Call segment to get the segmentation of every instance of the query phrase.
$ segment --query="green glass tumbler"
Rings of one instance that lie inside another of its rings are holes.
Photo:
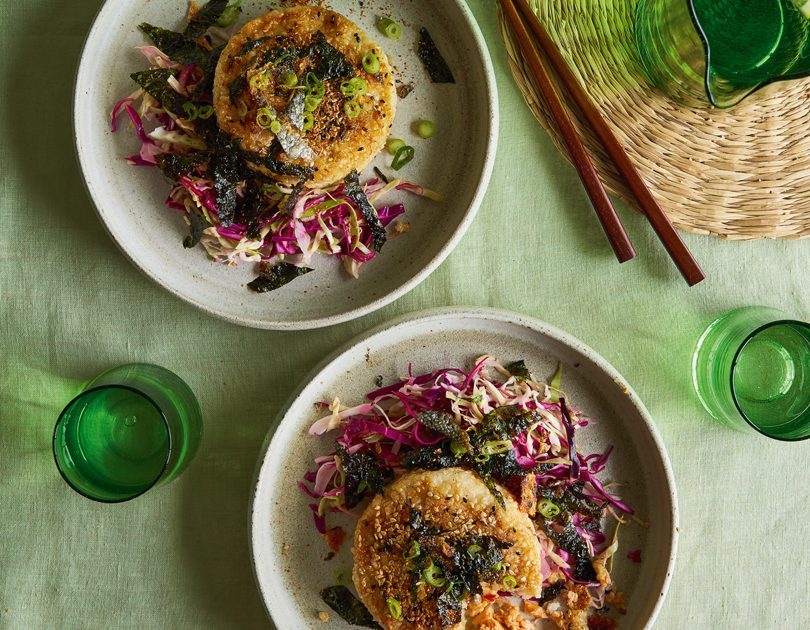
[[[111,369],[94,378],[62,411],[56,425],[53,437],[53,452],[57,466],[64,480],[75,490],[84,496],[97,501],[111,503],[127,501],[175,478],[188,466],[198,449],[202,436],[202,419],[198,401],[186,383],[171,371],[155,365],[145,364],[130,364]]]
[[[810,6],[803,0],[640,0],[636,10],[635,29],[636,44],[645,72],[657,87],[685,105],[731,107],[761,87],[775,81],[803,77],[810,74],[810,21],[806,16]]]
[[[729,312],[715,320],[700,337],[693,359],[693,382],[702,404],[713,417],[734,428],[758,433],[777,440],[796,441],[810,438],[810,324],[798,321],[775,309],[764,307],[746,307]]]

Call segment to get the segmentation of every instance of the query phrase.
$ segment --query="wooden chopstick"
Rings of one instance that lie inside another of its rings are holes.
[[[620,143],[573,73],[538,17],[531,9],[526,0],[501,0],[501,5],[517,6],[568,94],[572,97],[605,148],[614,164],[627,183],[657,235],[688,284],[692,287],[704,279],[705,275],[700,266],[687,247],[663,210],[657,202]]]
[[[513,32],[525,56],[537,88],[541,93],[556,123],[603,228],[620,263],[626,262],[637,255],[629,239],[593,164],[549,76],[544,67],[536,47],[514,4],[509,0],[500,0],[501,6]]]

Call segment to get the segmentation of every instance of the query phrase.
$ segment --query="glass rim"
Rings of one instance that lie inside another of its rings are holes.
[[[173,448],[171,430],[167,417],[161,408],[149,395],[138,389],[129,385],[111,383],[91,387],[74,396],[65,406],[60,413],[55,425],[52,440],[52,454],[58,471],[70,488],[82,496],[96,502],[110,504],[123,503],[141,496],[153,488],[162,478],[168,468],[171,459]],[[104,389],[122,389],[127,390],[143,398],[155,408],[163,421],[168,440],[168,446],[165,460],[156,478],[152,481],[142,490],[130,496],[119,499],[109,499],[92,496],[80,489],[70,480],[60,464],[57,454],[57,444],[58,432],[67,411],[84,396]]]
[[[765,437],[782,442],[798,442],[810,439],[810,432],[807,436],[792,438],[775,436],[766,432],[754,423],[743,410],[739,402],[734,382],[734,377],[735,371],[739,357],[746,345],[756,336],[767,329],[777,325],[782,325],[786,324],[797,325],[810,330],[810,323],[792,319],[781,319],[765,323],[757,327],[751,332],[747,334],[735,352],[732,360],[730,374],[730,385],[731,397],[736,409],[745,422],[757,432]]]
[[[720,109],[727,109],[733,107],[764,87],[777,82],[804,78],[810,75],[810,69],[800,72],[789,73],[769,78],[754,85],[747,89],[740,90],[740,96],[733,101],[725,104],[718,102],[712,88],[711,75],[712,70],[711,61],[711,45],[699,19],[697,10],[694,5],[694,0],[686,0],[691,18],[704,48],[704,55],[706,68],[704,74],[704,88],[711,105]]]

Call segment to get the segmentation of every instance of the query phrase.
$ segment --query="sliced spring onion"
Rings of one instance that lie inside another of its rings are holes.
[[[320,105],[322,101],[322,97],[317,97],[313,95],[309,95],[305,97],[304,104],[304,112],[314,112]]]
[[[196,119],[199,115],[198,109],[196,105],[189,101],[184,103],[182,107],[184,112],[186,115],[187,120],[192,121]]]
[[[505,588],[509,590],[514,589],[517,585],[517,580],[514,576],[508,575],[503,578],[502,583]]]
[[[541,499],[537,505],[537,510],[543,517],[548,518],[552,518],[560,514],[561,510],[556,504],[548,499]]]
[[[298,85],[298,78],[294,72],[285,72],[278,76],[279,83],[284,87],[288,89],[292,89]]]
[[[238,0],[234,3],[226,7],[216,22],[217,25],[221,27],[227,27],[234,24],[242,11],[241,5],[242,0]]]
[[[401,35],[401,26],[396,22],[388,18],[381,18],[378,24],[378,27],[381,32],[389,38],[393,40],[398,40]]]
[[[276,119],[276,116],[274,112],[267,108],[261,108],[257,111],[256,118],[256,122],[261,128],[266,129],[270,128],[272,124]]]
[[[467,552],[470,556],[474,556],[481,552],[482,551],[482,547],[476,544],[472,544],[467,548]]]
[[[421,553],[421,549],[420,545],[418,541],[412,541],[404,557],[406,561],[407,560],[411,560],[417,558]]]
[[[281,130],[281,123],[277,120],[273,120],[270,125],[269,130],[274,134],[278,134]]]
[[[414,148],[408,145],[405,145],[398,149],[392,162],[392,167],[394,170],[398,170],[410,162],[414,157]]]
[[[490,455],[486,453],[480,452],[475,457],[475,461],[480,463],[484,463],[490,460]]]
[[[414,130],[420,137],[424,139],[428,139],[432,137],[435,133],[436,129],[435,125],[432,121],[428,120],[418,120],[414,125]]]
[[[310,95],[316,96],[322,98],[325,92],[324,84],[321,79],[317,77],[314,73],[310,71],[305,76],[305,84]]]
[[[306,113],[304,117],[302,127],[302,131],[308,131],[314,127],[314,117],[312,113]]]
[[[356,100],[350,99],[352,100],[347,100],[344,104],[344,111],[346,115],[349,119],[354,119],[358,117],[361,113],[362,107]]]
[[[249,81],[249,86],[253,89],[259,91],[266,89],[269,85],[269,80],[265,73],[258,73],[251,77]]]
[[[406,142],[400,139],[393,138],[388,141],[386,147],[387,151],[393,156],[402,148],[406,146]]]
[[[425,568],[423,575],[426,582],[432,586],[439,588],[443,587],[447,581],[444,577],[440,568],[434,564],[431,559],[429,566]]]
[[[214,109],[212,105],[206,104],[198,107],[198,117],[205,120],[211,117],[214,113]]]
[[[343,95],[347,97],[353,97],[365,94],[368,90],[368,84],[363,78],[356,77],[340,83],[340,90]]]
[[[386,601],[388,607],[389,613],[393,619],[398,621],[402,619],[402,610],[401,605],[396,599],[392,597],[388,597]]]
[[[377,74],[380,70],[381,66],[379,60],[377,56],[374,52],[370,51],[363,56],[362,61],[362,65],[365,71],[371,74]]]
[[[455,441],[451,441],[450,448],[452,453],[454,457],[459,458],[466,453],[468,449],[461,442]]]
[[[495,441],[489,441],[485,443],[480,452],[490,455],[495,455],[505,453],[514,448],[512,442],[508,440],[499,440]]]

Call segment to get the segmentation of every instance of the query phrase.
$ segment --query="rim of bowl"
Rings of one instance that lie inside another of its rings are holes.
[[[680,516],[675,478],[667,450],[651,415],[637,394],[615,367],[590,347],[572,335],[552,325],[532,317],[503,309],[473,306],[453,306],[427,309],[403,314],[361,333],[335,350],[313,368],[289,397],[271,423],[260,452],[255,469],[248,511],[248,540],[254,579],[268,617],[275,620],[268,603],[270,593],[266,592],[260,577],[257,562],[255,544],[259,526],[256,516],[256,501],[261,487],[262,477],[271,444],[289,410],[298,400],[304,391],[317,376],[348,351],[376,336],[399,326],[449,317],[483,320],[491,319],[525,328],[546,336],[583,355],[617,384],[636,410],[654,443],[662,466],[669,499],[671,523],[669,530],[669,546],[666,572],[654,605],[643,625],[644,630],[652,628],[665,600],[672,580],[678,548]]]
[[[463,0],[452,0],[459,10],[473,38],[485,75],[488,110],[484,118],[488,125],[483,167],[470,203],[460,222],[433,259],[412,277],[389,293],[367,304],[333,315],[302,320],[270,320],[236,316],[178,292],[165,281],[151,274],[118,240],[105,219],[107,213],[100,203],[100,196],[87,174],[91,168],[85,164],[87,150],[83,148],[83,141],[78,131],[82,128],[80,121],[81,103],[85,97],[79,89],[84,75],[93,61],[87,54],[88,46],[100,29],[102,15],[121,0],[106,0],[99,9],[85,38],[75,76],[71,116],[73,123],[74,149],[82,174],[82,179],[89,198],[106,232],[122,253],[141,273],[176,297],[206,313],[231,323],[253,328],[272,330],[302,330],[324,328],[356,319],[380,309],[411,291],[428,277],[455,249],[476,216],[488,187],[494,167],[499,133],[499,100],[493,64],[485,40],[471,11]]]

